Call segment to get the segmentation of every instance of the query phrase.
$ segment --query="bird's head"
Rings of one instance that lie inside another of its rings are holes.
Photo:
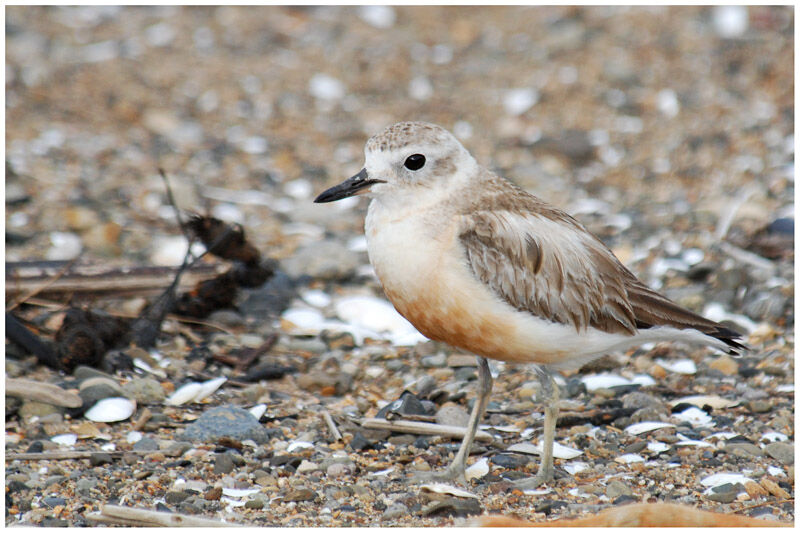
[[[456,180],[472,172],[478,167],[470,154],[450,132],[436,125],[422,122],[402,122],[390,126],[367,141],[365,148],[365,166],[358,174],[323,192],[314,201],[318,203],[329,202],[364,193],[371,197],[396,196],[403,192],[428,189],[445,189]]]

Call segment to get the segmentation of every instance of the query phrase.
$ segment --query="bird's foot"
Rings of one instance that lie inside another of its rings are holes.
[[[442,471],[432,472],[422,472],[418,471],[413,473],[411,479],[412,483],[445,482],[455,482],[466,483],[465,470],[464,466],[458,466],[451,464],[449,467]]]
[[[552,482],[554,478],[552,470],[549,472],[540,472],[536,475],[532,477],[516,480],[512,482],[515,488],[523,491],[536,489],[545,484]]]

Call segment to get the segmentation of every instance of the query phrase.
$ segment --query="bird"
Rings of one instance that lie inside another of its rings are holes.
[[[617,259],[610,249],[573,217],[482,166],[454,136],[444,128],[427,122],[399,122],[384,129],[365,142],[365,166],[355,175],[317,195],[315,203],[326,203],[361,194],[370,198],[364,225],[369,259],[388,299],[399,313],[427,338],[439,341],[478,356],[478,392],[461,445],[450,466],[435,476],[441,480],[465,481],[466,463],[476,431],[486,409],[493,381],[487,359],[532,364],[541,385],[544,407],[543,447],[537,475],[517,482],[519,489],[535,488],[554,479],[553,448],[558,408],[558,389],[552,372],[580,366],[606,353],[657,341],[677,341],[708,346],[735,355],[746,349],[739,333],[680,306],[648,287]]]

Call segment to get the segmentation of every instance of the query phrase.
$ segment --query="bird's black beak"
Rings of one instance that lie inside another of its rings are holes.
[[[360,194],[365,191],[371,186],[376,183],[385,183],[385,180],[373,179],[369,179],[366,169],[362,169],[359,173],[354,176],[335,186],[328,189],[320,194],[314,201],[316,203],[325,203],[334,201]]]

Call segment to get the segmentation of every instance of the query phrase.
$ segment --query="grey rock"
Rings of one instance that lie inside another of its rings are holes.
[[[134,378],[122,387],[124,393],[135,400],[139,403],[158,403],[163,401],[165,397],[165,393],[159,382],[152,378],[147,377],[143,378]]]
[[[224,453],[222,454],[218,454],[215,459],[214,472],[216,474],[226,474],[230,473],[234,470],[235,466],[232,455],[228,453]]]
[[[83,381],[95,377],[102,377],[115,382],[115,378],[111,375],[91,367],[85,366],[77,366],[73,372],[73,376],[80,381]]]
[[[465,427],[468,425],[470,414],[464,409],[457,405],[446,405],[437,410],[435,419],[438,424]]]
[[[99,466],[104,464],[108,464],[114,462],[110,454],[106,452],[98,452],[96,453],[92,453],[89,458],[90,464],[92,466]]]
[[[793,443],[787,442],[773,442],[765,446],[765,451],[769,456],[785,465],[793,465],[794,461],[794,447]]]
[[[470,498],[447,498],[447,499],[435,502],[427,506],[420,511],[422,516],[448,516],[463,517],[476,514],[480,514],[483,510],[480,504],[476,499]]]
[[[82,478],[77,480],[75,486],[75,490],[80,493],[87,493],[96,487],[99,481],[95,478],[90,477],[88,478]]]
[[[726,445],[724,449],[726,452],[739,454],[743,456],[760,457],[764,456],[764,451],[754,444],[743,442],[735,442]]]
[[[746,404],[749,410],[754,413],[764,413],[769,412],[772,408],[771,403],[767,400],[754,400]]]
[[[239,312],[246,317],[253,317],[259,319],[273,318],[279,316],[288,306],[296,294],[296,289],[293,281],[287,274],[281,271],[276,271],[274,275],[264,284],[257,288],[241,290],[238,307]]]
[[[441,352],[435,354],[423,357],[420,362],[423,368],[441,368],[446,366],[447,362],[447,357],[445,353]]]
[[[53,475],[46,478],[44,484],[45,487],[50,487],[51,485],[63,483],[67,478],[66,476],[62,475]]]
[[[269,439],[268,433],[251,413],[241,408],[233,406],[222,406],[209,410],[203,414],[184,431],[183,437],[193,441],[213,442],[222,437],[228,437],[240,440],[251,439],[260,444],[266,443]]]
[[[63,408],[45,403],[31,400],[24,400],[18,410],[18,416],[24,420],[36,416],[40,418],[47,415],[54,414],[59,414],[63,413]]]
[[[168,505],[176,505],[182,502],[187,499],[190,495],[189,493],[179,490],[167,491],[164,497],[165,501]]]
[[[58,506],[62,506],[66,505],[67,501],[65,498],[59,497],[46,497],[42,500],[45,505],[51,508]]]
[[[708,499],[716,502],[723,503],[729,503],[733,502],[736,498],[738,493],[735,489],[731,488],[730,490],[719,492],[713,492],[705,497]]]
[[[114,397],[118,397],[121,395],[119,388],[106,383],[97,383],[99,384],[89,386],[80,390],[79,395],[83,401],[83,407],[89,409],[99,401],[106,398]]]
[[[623,495],[632,495],[633,492],[629,486],[621,481],[617,480],[612,480],[614,481],[609,482],[606,488],[606,496],[612,500],[617,498]]]
[[[341,243],[331,240],[326,240],[308,244],[299,248],[293,256],[283,261],[282,266],[288,275],[296,279],[302,276],[307,275],[314,279],[328,280],[332,281],[350,279],[360,265],[359,254],[354,253]]]
[[[641,392],[635,391],[624,395],[622,398],[623,407],[626,408],[640,409],[646,407],[659,406],[663,405],[663,401],[660,399],[648,394]]]
[[[408,516],[409,512],[408,507],[404,504],[400,502],[395,502],[388,507],[383,513],[381,519],[385,521],[386,520],[391,520],[403,517]]]
[[[159,448],[157,441],[149,437],[145,437],[133,444],[133,450],[138,451],[157,451]]]
[[[245,509],[261,509],[266,505],[263,499],[255,498],[247,501],[244,505]]]

